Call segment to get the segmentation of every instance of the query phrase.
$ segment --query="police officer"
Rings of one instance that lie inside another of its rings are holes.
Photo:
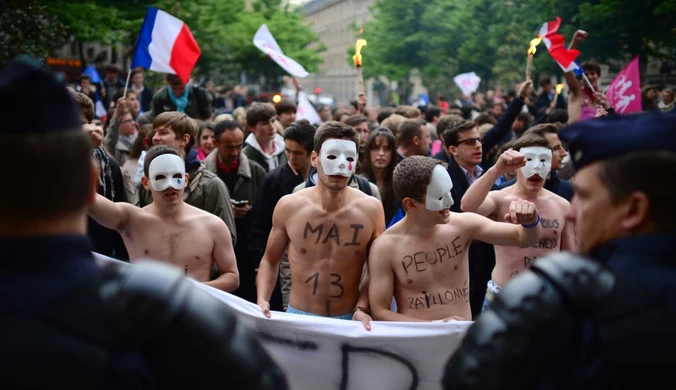
[[[461,346],[448,362],[444,379],[445,389],[570,388],[656,389],[673,387],[676,380],[676,260],[676,205],[672,181],[676,176],[676,115],[658,113],[585,121],[563,129],[559,137],[569,145],[572,161],[577,171],[574,181],[575,192],[570,219],[576,223],[577,252],[589,258],[563,253],[538,260],[530,272],[514,279],[501,293],[489,312],[483,314],[470,329]]]
[[[159,264],[101,268],[95,263],[87,236],[87,206],[96,196],[97,168],[93,162],[90,135],[83,130],[76,105],[65,85],[31,58],[15,59],[0,72],[0,164],[3,168],[3,187],[0,194],[0,380],[3,388],[21,389],[72,388],[114,388],[137,389],[175,387],[184,388],[252,388],[261,389],[286,388],[285,377],[264,351],[253,334],[242,326],[226,306],[182,277],[182,272]]]

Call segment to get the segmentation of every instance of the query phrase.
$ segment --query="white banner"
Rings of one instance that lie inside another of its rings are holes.
[[[361,389],[382,390],[440,390],[444,367],[451,355],[458,347],[463,336],[472,322],[427,323],[389,322],[373,321],[371,331],[367,331],[360,322],[273,312],[270,319],[264,317],[258,306],[232,295],[195,282],[197,286],[217,298],[233,309],[244,324],[259,332],[264,346],[285,373],[291,390],[356,390]],[[116,261],[100,255],[94,254],[98,261]]]
[[[481,80],[479,76],[475,72],[466,73],[455,76],[453,80],[456,84],[461,90],[463,94],[468,96],[472,93],[476,91],[478,87]]]
[[[267,55],[290,74],[302,78],[306,77],[310,74],[298,63],[289,57],[285,56],[282,50],[279,46],[269,30],[265,24],[263,24],[256,33],[253,40],[254,45]]]
[[[296,120],[306,119],[312,124],[321,122],[321,119],[317,113],[314,107],[309,100],[306,93],[301,90],[298,97],[298,102]]]

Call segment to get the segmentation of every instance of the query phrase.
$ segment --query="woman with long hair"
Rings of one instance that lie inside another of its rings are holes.
[[[396,198],[393,188],[393,174],[397,161],[394,154],[396,149],[396,144],[394,135],[389,129],[382,127],[378,127],[370,132],[365,147],[366,153],[364,153],[362,164],[362,175],[377,186],[381,195],[385,216],[387,225],[399,209],[400,205]]]

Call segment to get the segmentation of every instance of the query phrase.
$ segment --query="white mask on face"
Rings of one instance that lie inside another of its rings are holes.
[[[525,178],[527,179],[535,175],[539,175],[542,179],[546,179],[551,169],[552,159],[552,153],[551,149],[543,147],[523,147],[518,151],[525,156],[526,164],[524,167],[520,168]]]
[[[452,181],[446,169],[439,165],[437,165],[433,170],[429,185],[427,186],[426,199],[426,209],[430,211],[439,211],[450,208],[454,203],[451,192],[453,185]]]
[[[164,191],[171,187],[178,192],[183,189],[185,185],[185,164],[182,158],[173,154],[163,154],[153,159],[149,167],[149,177],[151,186],[154,190],[159,192]]]
[[[320,154],[320,160],[324,173],[329,176],[337,175],[345,177],[351,177],[355,170],[357,159],[357,148],[355,142],[347,140],[337,139],[329,139],[322,144]]]

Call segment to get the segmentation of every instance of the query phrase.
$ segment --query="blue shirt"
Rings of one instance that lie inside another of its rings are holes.
[[[473,172],[473,177],[469,172],[469,171],[462,167],[463,166],[458,165],[461,169],[465,175],[470,185],[480,177],[484,170],[483,169],[480,165],[476,165]]]

